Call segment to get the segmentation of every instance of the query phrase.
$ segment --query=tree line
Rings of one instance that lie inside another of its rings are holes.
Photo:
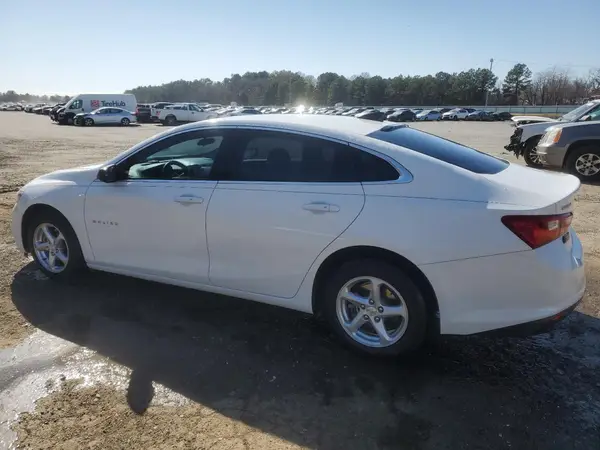
[[[192,81],[180,80],[160,85],[139,87],[126,91],[135,95],[139,102],[170,101],[201,101],[224,104],[234,102],[244,105],[282,105],[286,104],[331,105],[341,102],[348,105],[484,105],[487,91],[489,105],[547,105],[580,103],[594,93],[600,94],[600,69],[590,71],[588,76],[571,77],[568,71],[556,67],[534,74],[525,64],[517,63],[507,74],[502,83],[489,69],[478,68],[456,73],[439,72],[434,75],[418,76],[397,76],[389,79],[364,73],[347,78],[334,72],[322,73],[317,77],[289,71],[259,72],[247,72],[242,75],[236,73],[220,82],[205,78]]]
[[[158,85],[140,86],[125,92],[135,94],[139,103],[163,101],[183,102],[188,101],[228,104],[234,102],[243,105],[282,105],[286,104],[331,105],[341,102],[347,105],[484,105],[487,91],[489,105],[538,105],[577,104],[594,94],[600,94],[600,69],[590,71],[588,76],[571,77],[568,70],[555,67],[535,74],[524,64],[518,62],[507,74],[502,83],[489,69],[478,68],[456,73],[439,72],[434,75],[418,76],[399,75],[390,79],[365,73],[348,77],[332,72],[325,72],[316,77],[286,70],[270,72],[265,71],[236,74],[217,82],[206,78],[190,81],[180,80]],[[0,94],[0,102],[32,101],[59,102],[69,98],[60,96],[36,96],[8,91]]]
[[[24,94],[19,94],[13,90],[9,90],[5,92],[0,92],[0,103],[5,103],[3,102],[12,103],[22,102],[29,103],[41,103],[41,102],[50,104],[63,102],[67,102],[70,98],[70,96],[52,95],[39,95],[26,93]]]

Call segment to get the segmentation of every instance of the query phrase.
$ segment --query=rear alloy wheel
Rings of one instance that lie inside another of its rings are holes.
[[[524,159],[527,165],[534,168],[540,168],[544,165],[541,162],[541,160],[536,148],[541,136],[539,137],[533,138],[527,141],[523,154]]]
[[[169,126],[172,126],[176,124],[176,118],[173,116],[167,116],[165,120],[165,124]]]
[[[122,118],[120,123],[124,126],[128,126],[130,124],[130,120],[127,118]]]
[[[326,286],[323,311],[332,328],[343,341],[354,348],[373,355],[396,355],[409,352],[418,348],[424,342],[427,326],[427,310],[422,295],[416,286],[399,268],[378,260],[356,260],[344,264],[335,274]]]
[[[84,121],[84,125],[87,126],[93,126],[94,124],[94,120],[90,118],[86,118]]]
[[[577,148],[569,154],[565,166],[568,172],[576,176],[583,181],[600,181],[600,147],[594,146],[586,146]]]

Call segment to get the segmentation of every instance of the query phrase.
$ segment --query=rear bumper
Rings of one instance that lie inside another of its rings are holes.
[[[559,323],[569,315],[578,306],[582,299],[580,298],[577,302],[565,309],[549,317],[529,322],[488,331],[479,333],[476,334],[478,335],[489,337],[525,337],[549,332]]]
[[[440,313],[440,330],[442,334],[468,335],[531,323],[554,317],[572,307],[583,297],[586,285],[582,246],[576,233],[571,228],[568,240],[558,239],[538,249],[456,261],[423,265],[419,267],[428,279],[437,295]]]

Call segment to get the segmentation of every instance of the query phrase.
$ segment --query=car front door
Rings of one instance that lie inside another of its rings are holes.
[[[94,181],[86,193],[85,218],[90,243],[94,256],[93,267],[143,274],[199,283],[207,283],[209,262],[207,250],[205,228],[205,215],[216,181],[211,180],[213,163],[219,159],[225,131],[203,130],[183,132],[160,140],[139,151],[117,165],[117,171],[121,176],[119,181],[107,183],[98,180]]]
[[[228,155],[231,166],[229,179],[220,180],[213,194],[207,215],[207,237],[211,262],[209,276],[212,284],[234,290],[290,299],[297,293],[303,279],[317,256],[355,220],[364,205],[364,192],[361,184],[352,174],[352,170],[361,164],[355,160],[356,150],[343,143],[288,132],[248,129],[241,129],[236,132],[236,153]]]
[[[204,120],[206,118],[206,114],[197,107],[194,105],[189,105],[189,118],[188,120],[193,122],[198,121]]]
[[[94,119],[94,124],[104,124],[106,123],[107,115],[107,109],[101,109],[97,110],[90,116]]]

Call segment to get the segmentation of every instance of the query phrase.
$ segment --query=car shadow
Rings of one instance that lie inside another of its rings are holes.
[[[589,443],[599,438],[597,415],[590,412],[600,401],[596,343],[600,335],[599,320],[575,312],[552,333],[534,338],[493,340],[480,337],[442,339],[410,357],[378,359],[363,356],[340,346],[312,316],[248,301],[102,273],[87,273],[75,284],[65,285],[42,279],[32,262],[14,276],[11,295],[18,310],[37,328],[88,348],[132,370],[127,393],[128,406],[138,414],[144,414],[154,397],[153,382],[157,382],[190,399],[261,430],[297,444],[320,449],[350,449],[393,448],[412,449],[507,448],[507,442],[515,448],[589,448]]]

